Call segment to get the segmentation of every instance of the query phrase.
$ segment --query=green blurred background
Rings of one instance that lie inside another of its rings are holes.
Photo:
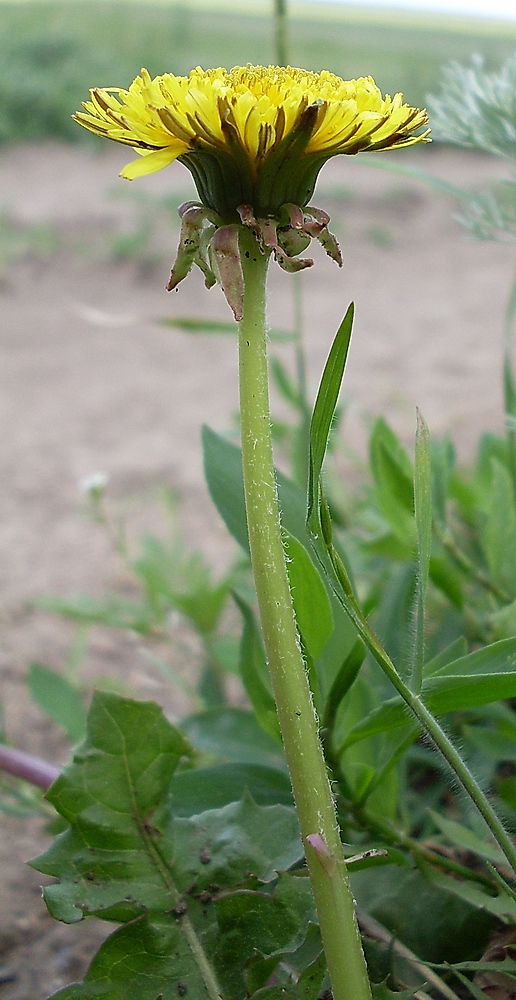
[[[80,142],[96,142],[72,122],[70,116],[86,97],[89,86],[127,86],[143,64],[153,75],[169,71],[182,75],[196,65],[208,66],[274,62],[273,0],[235,0],[218,5],[217,0],[160,0],[7,0],[0,0],[0,143],[58,138]],[[388,12],[342,6],[304,5],[302,11],[292,4],[289,26],[290,63],[317,70],[327,68],[346,78],[371,74],[385,93],[402,90],[410,104],[423,105],[427,94],[437,90],[442,65],[453,59],[467,63],[474,52],[484,54],[487,68],[494,68],[516,49],[516,25],[464,18]]]

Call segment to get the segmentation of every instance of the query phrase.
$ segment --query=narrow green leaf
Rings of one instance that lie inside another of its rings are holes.
[[[467,644],[464,637],[460,637],[425,664],[423,673],[427,676],[431,676],[441,671],[453,662],[463,658],[467,655]]]
[[[409,457],[394,432],[383,418],[379,418],[375,421],[370,442],[370,452],[371,468],[381,496],[386,494],[412,518],[414,511],[413,470]]]
[[[453,605],[461,611],[464,607],[465,600],[464,589],[464,578],[448,554],[444,552],[442,555],[435,556],[431,556],[429,569],[430,577],[434,585],[441,590],[446,597],[450,600]]]
[[[512,281],[509,296],[507,301],[504,322],[504,332],[507,343],[509,343],[516,317],[516,275]]]
[[[331,426],[341,387],[351,337],[354,311],[354,307],[351,303],[335,337],[324,369],[312,416],[310,431],[310,453],[307,522],[316,525],[319,514],[318,510],[320,478]]]
[[[339,707],[341,702],[356,678],[365,657],[365,647],[361,641],[357,640],[349,653],[345,658],[340,669],[336,675],[327,696],[324,715],[323,728],[331,730]]]
[[[284,531],[283,538],[287,559],[287,568],[297,624],[303,640],[310,655],[314,660],[318,658],[329,640],[333,630],[333,615],[326,588],[317,569],[304,546],[293,536]]]
[[[244,550],[248,552],[246,515],[243,488],[240,448],[205,427],[203,431],[204,464],[206,481],[213,501],[230,532]],[[320,689],[324,698],[335,675],[356,639],[355,628],[329,585],[325,580],[325,586],[329,594],[334,624],[333,633],[316,664]],[[312,551],[312,544],[306,527],[306,498],[302,491],[287,477],[277,472],[278,493],[281,511],[282,526],[287,533],[297,539],[308,553]],[[250,687],[248,692],[251,699],[258,697],[257,691],[252,697]],[[253,706],[259,704],[255,699]]]
[[[512,671],[507,673],[489,673],[477,675],[461,676],[454,675],[449,677],[439,676],[432,677],[425,683],[423,697],[425,703],[432,713],[439,715],[487,704],[497,701],[516,697],[516,672]]]
[[[437,827],[444,835],[448,843],[475,854],[495,864],[505,865],[505,857],[502,852],[494,843],[492,844],[478,836],[472,831],[455,821],[449,820],[430,809],[429,814]]]
[[[432,883],[474,907],[479,911],[483,911],[495,918],[513,923],[516,919],[516,902],[500,887],[498,892],[491,894],[475,882],[466,880],[452,879],[433,868],[427,871],[427,876]]]
[[[412,690],[419,692],[421,688],[424,662],[425,636],[424,630],[425,622],[426,591],[428,582],[432,535],[432,507],[431,474],[428,428],[422,416],[418,410],[417,420],[414,478],[414,511],[417,539],[417,569],[415,611],[415,629],[412,668],[410,683]]]
[[[505,413],[516,418],[516,386],[510,356],[507,350],[504,360],[504,395]],[[514,311],[516,315],[516,280],[513,287],[514,300]]]
[[[202,432],[205,477],[210,494],[217,509],[230,533],[246,552],[248,552],[247,524],[242,472],[241,449],[214,432],[205,425]]]
[[[507,589],[510,598],[516,595],[516,560],[514,555],[516,551],[516,504],[511,477],[506,466],[496,459],[492,460],[493,475],[484,534],[487,560],[495,581],[501,587]]]
[[[75,743],[84,736],[86,725],[86,713],[80,691],[62,675],[47,666],[37,663],[32,663],[29,670],[28,683],[30,693],[35,702],[49,715],[51,719],[65,730],[72,743]]]
[[[258,722],[264,731],[277,740],[281,740],[280,728],[273,693],[259,629],[252,609],[242,597],[234,592],[233,597],[244,619],[244,627],[241,641],[239,667],[240,676]]]
[[[157,321],[160,325],[175,328],[187,333],[206,335],[227,335],[235,337],[238,333],[238,326],[234,323],[202,318],[198,319],[186,317],[161,317]],[[272,340],[278,342],[290,342],[296,337],[289,331],[273,328],[268,330],[268,337]]]
[[[516,972],[516,961],[508,957],[501,962],[493,961],[470,961],[453,963],[453,965],[440,965],[436,963],[429,963],[434,968],[446,969],[451,968],[454,970],[475,972],[479,971],[488,972],[493,971],[506,973],[512,977]]]
[[[455,451],[451,438],[447,435],[442,439],[432,439],[430,446],[432,473],[432,486],[434,517],[444,527],[447,520],[447,504],[449,495],[450,479],[455,467]]]
[[[493,638],[497,640],[510,639],[516,635],[516,599],[491,615],[491,623],[493,630]]]
[[[297,410],[304,412],[303,403],[298,389],[285,366],[277,356],[272,356],[270,363],[270,367],[272,376],[281,395],[287,402]]]
[[[411,562],[400,565],[391,565],[386,576],[379,601],[371,620],[376,635],[394,663],[398,664],[400,673],[406,673],[410,667],[413,638],[413,613],[416,584],[415,566]]]
[[[507,672],[463,675],[435,675],[428,678],[423,687],[422,698],[427,708],[435,715],[444,715],[450,712],[464,710],[502,700],[516,697],[516,672],[509,668]],[[359,740],[400,727],[407,723],[408,710],[403,700],[398,696],[389,700],[372,712],[351,730],[343,746],[351,745]]]
[[[468,751],[474,750],[490,770],[491,774],[496,771],[501,763],[516,762],[516,725],[511,718],[511,724],[506,725],[502,719],[497,723],[495,717],[490,725],[487,715],[483,714],[483,718],[477,725],[473,719],[472,724],[468,725],[463,724],[461,729]],[[506,705],[502,706],[513,718],[515,713],[513,709]],[[502,708],[498,704],[495,709]]]
[[[486,996],[485,991],[481,990],[478,986],[459,971],[455,967],[451,966],[451,970],[459,980],[468,990],[473,1000],[485,1000]]]
[[[422,416],[418,410],[415,457],[414,492],[414,504],[418,544],[418,576],[420,581],[421,599],[423,606],[425,600],[429,571],[432,531],[432,506],[431,471],[428,428]]]
[[[508,467],[511,479],[514,501],[516,505],[516,382],[514,377],[511,353],[511,343],[512,331],[516,314],[516,277],[513,281],[505,316],[505,335],[506,345],[504,363],[504,401],[508,456]]]
[[[368,165],[380,170],[411,178],[419,181],[423,181],[426,185],[430,186],[442,193],[449,195],[460,200],[468,200],[471,193],[449,182],[437,177],[425,170],[415,166],[403,163],[398,159],[395,161],[378,156],[373,161],[373,157],[368,161]]]
[[[375,813],[383,818],[387,815],[390,806],[390,813],[395,820],[399,806],[399,787],[397,778],[393,771],[397,763],[417,739],[418,731],[411,719],[406,724],[392,732],[382,733],[381,752],[376,769],[362,804],[367,805],[370,812]],[[374,863],[392,863],[388,859]],[[391,800],[389,804],[389,790]]]
[[[434,668],[431,672],[437,676],[468,675],[492,673],[509,673],[516,672],[516,636],[506,639],[500,640],[457,659],[447,660]]]
[[[157,617],[164,616],[172,606],[181,611],[203,635],[208,635],[214,631],[222,613],[231,584],[231,571],[218,583],[213,582],[211,568],[199,550],[186,556],[179,552],[176,543],[149,535],[141,539],[139,556],[132,564],[132,568],[142,583],[148,601]]]

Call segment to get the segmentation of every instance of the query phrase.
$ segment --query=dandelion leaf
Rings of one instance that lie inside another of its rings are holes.
[[[295,947],[315,914],[308,880],[291,876],[287,870],[298,861],[302,852],[294,809],[283,805],[259,806],[247,795],[220,808],[207,810],[201,797],[195,815],[177,817],[170,789],[175,770],[192,752],[184,735],[167,722],[158,706],[103,693],[95,695],[88,719],[87,736],[48,793],[48,798],[70,825],[45,854],[32,862],[34,868],[59,880],[43,892],[52,916],[71,924],[93,915],[120,925],[98,950],[82,983],[74,984],[55,994],[62,1000],[88,1000],[99,997],[117,1000],[153,1000],[188,995],[199,1000],[245,996],[244,966],[257,952],[267,957],[278,948],[274,928],[282,930],[282,947]],[[239,916],[239,934],[235,937],[234,912]]]

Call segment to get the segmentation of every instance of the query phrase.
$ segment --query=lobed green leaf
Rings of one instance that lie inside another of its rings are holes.
[[[123,925],[101,947],[84,980],[59,992],[60,1000],[89,1000],[98,997],[149,1000],[187,994],[203,1000],[223,996],[245,998],[244,967],[258,952],[268,957],[280,947],[299,947],[315,914],[309,881],[286,873],[303,855],[295,810],[281,805],[259,806],[247,795],[218,809],[207,809],[203,788],[199,788],[191,815],[178,816],[173,806],[178,797],[174,781],[202,771],[173,775],[182,756],[191,752],[185,737],[167,722],[157,705],[97,693],[89,713],[87,737],[47,795],[71,827],[32,865],[60,881],[44,890],[51,914],[68,923],[92,914]],[[288,778],[280,771],[255,767],[258,772],[288,786]],[[222,787],[209,767],[204,774],[206,789]],[[198,733],[196,719],[190,724],[194,734]],[[266,739],[259,729],[255,731],[257,740]]]

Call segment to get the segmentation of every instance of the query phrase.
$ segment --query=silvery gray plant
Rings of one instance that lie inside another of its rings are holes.
[[[474,56],[469,67],[451,63],[443,72],[440,95],[428,97],[428,107],[431,117],[434,137],[444,142],[490,153],[504,160],[510,170],[507,179],[495,182],[483,191],[465,196],[463,201],[464,211],[457,219],[476,239],[491,240],[512,245],[516,244],[516,52],[495,72],[486,71],[482,56]]]

